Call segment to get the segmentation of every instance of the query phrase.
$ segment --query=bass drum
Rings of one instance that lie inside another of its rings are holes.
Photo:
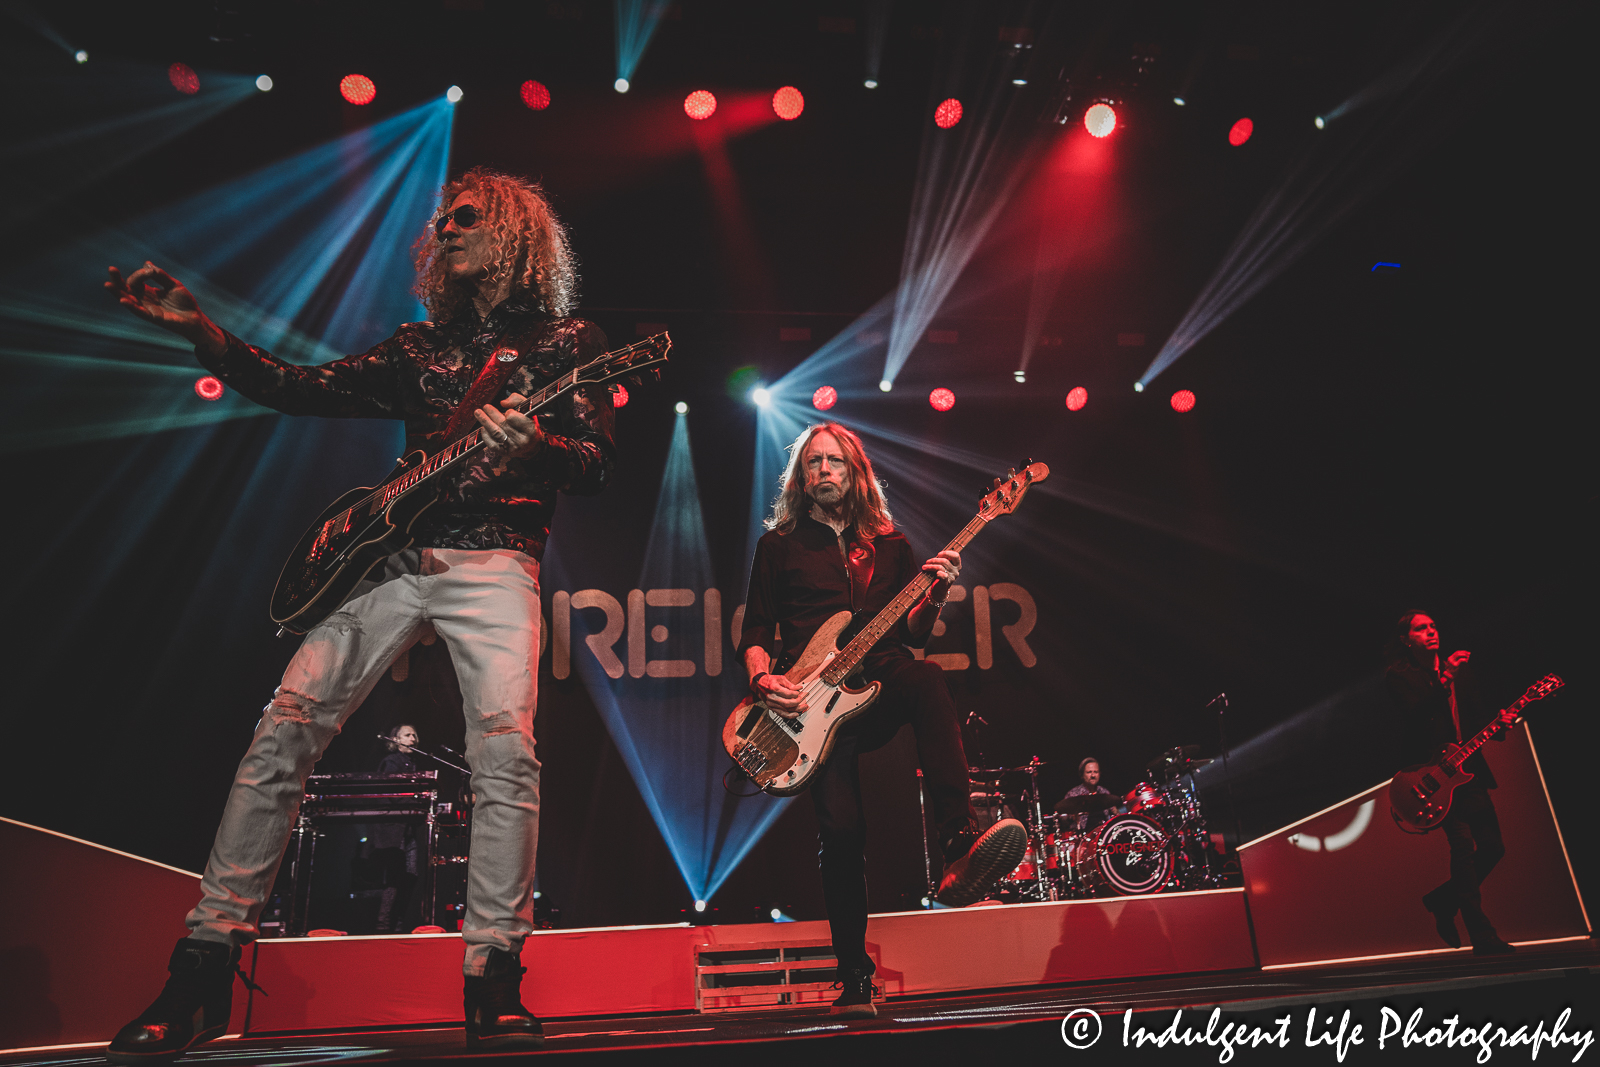
[[[1174,868],[1174,839],[1154,820],[1143,815],[1129,813],[1109,819],[1093,837],[1089,857],[1099,878],[1119,895],[1136,895],[1158,892],[1167,885]]]

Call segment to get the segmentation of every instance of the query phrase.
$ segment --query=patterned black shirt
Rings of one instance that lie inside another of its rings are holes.
[[[311,368],[288,364],[228,334],[228,347],[218,358],[199,357],[205,368],[249,399],[288,415],[404,420],[407,450],[435,451],[445,442],[435,438],[495,350],[509,346],[525,355],[500,395],[531,395],[570,368],[605,351],[605,336],[595,325],[579,319],[549,317],[537,305],[511,299],[498,304],[484,320],[473,309],[451,323],[408,323],[369,351]],[[608,389],[592,387],[562,396],[538,417],[546,446],[532,457],[506,460],[496,468],[480,458],[452,476],[438,500],[413,526],[417,547],[477,549],[512,548],[541,559],[559,492],[592,496],[608,485],[615,467],[614,412]]]

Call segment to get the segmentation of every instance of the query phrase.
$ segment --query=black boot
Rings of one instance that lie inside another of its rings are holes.
[[[1422,899],[1423,906],[1434,916],[1437,933],[1446,944],[1453,948],[1461,947],[1462,942],[1455,924],[1455,916],[1458,909],[1450,893],[1449,882],[1425,895]]]
[[[870,959],[854,962],[846,962],[841,960],[836,975],[834,987],[842,989],[841,995],[833,1003],[830,1013],[842,1015],[870,1017],[877,1014],[873,1000],[874,990],[871,978],[876,968]]]
[[[465,1026],[468,1044],[492,1045],[498,1047],[528,1047],[542,1044],[543,1033],[540,1021],[522,1005],[520,999],[521,978],[527,972],[515,955],[498,950],[489,950],[482,977],[466,976],[464,991]]]
[[[241,950],[218,942],[186,938],[178,941],[168,964],[169,977],[160,995],[140,1016],[120,1030],[108,1046],[107,1060],[124,1064],[157,1063],[175,1059],[193,1047],[225,1033],[232,1005],[232,981]]]
[[[943,845],[947,866],[935,899],[946,907],[965,907],[983,898],[999,879],[1017,867],[1024,857],[1027,847],[1027,831],[1019,821],[1009,818],[1001,820],[980,835],[971,827],[953,834]]]

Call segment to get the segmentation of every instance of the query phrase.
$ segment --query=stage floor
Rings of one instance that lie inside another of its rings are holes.
[[[1293,1014],[1296,1045],[1310,1006],[1351,1006],[1375,1027],[1381,1003],[1405,1012],[1424,1005],[1430,1025],[1455,1011],[1471,1022],[1476,1014],[1500,1023],[1554,1023],[1564,1003],[1575,1008],[1568,1031],[1592,1029],[1600,982],[1600,944],[1593,939],[1523,947],[1513,956],[1477,957],[1465,950],[1366,962],[1215,974],[1080,982],[1016,991],[889,999],[876,1018],[843,1020],[815,1007],[768,1011],[650,1014],[584,1020],[568,1018],[546,1023],[547,1041],[539,1053],[467,1053],[460,1027],[390,1028],[266,1034],[223,1040],[206,1046],[184,1061],[209,1064],[444,1063],[470,1058],[582,1054],[587,1062],[688,1060],[701,1064],[750,1061],[749,1042],[764,1042],[758,1057],[764,1062],[817,1062],[817,1056],[912,1055],[943,1063],[954,1053],[1006,1050],[1064,1053],[1059,1024],[1072,1009],[1091,1008],[1106,1015],[1102,1057],[1121,1052],[1122,1013],[1132,1008],[1136,1025],[1165,1029],[1175,1009],[1199,1009],[1183,1023],[1203,1030],[1209,1009],[1219,1006],[1230,1016]],[[102,1044],[0,1052],[0,1067],[63,1067],[102,1063]],[[1192,1053],[1216,1063],[1215,1047],[1152,1051],[1163,1062],[1188,1062]],[[1555,1050],[1556,1062],[1571,1062],[1571,1047]]]

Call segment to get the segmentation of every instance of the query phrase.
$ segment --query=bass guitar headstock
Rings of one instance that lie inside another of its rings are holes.
[[[1020,473],[1015,467],[1002,478],[996,478],[991,489],[982,496],[977,514],[987,521],[1004,514],[1010,514],[1015,510],[1031,485],[1046,479],[1050,473],[1046,464],[1024,459]]]

